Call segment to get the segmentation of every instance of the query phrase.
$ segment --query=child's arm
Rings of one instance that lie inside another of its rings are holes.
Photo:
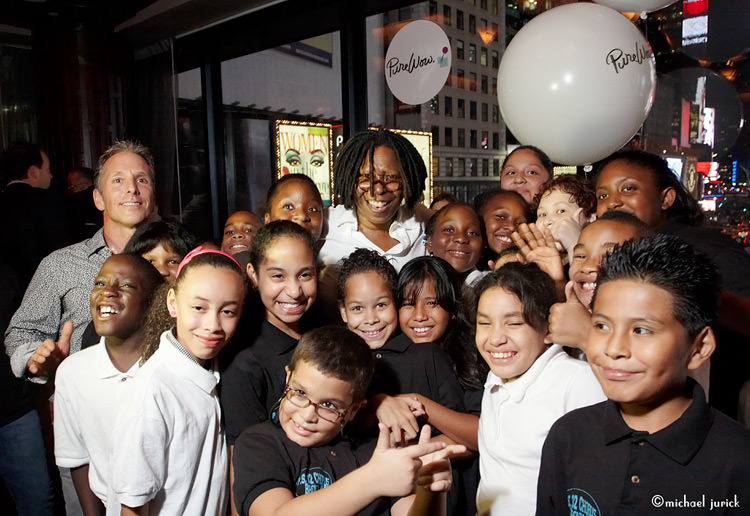
[[[147,516],[150,514],[149,509],[150,502],[142,506],[136,508],[132,508],[121,504],[121,516]]]
[[[252,502],[247,516],[306,516],[312,514],[318,514],[330,516],[343,516],[355,514],[379,497],[397,497],[409,495],[413,491],[417,475],[422,466],[421,457],[445,448],[445,444],[425,442],[401,448],[392,448],[389,443],[389,432],[385,425],[379,424],[380,433],[377,444],[370,461],[325,488],[295,498],[290,490],[277,487],[263,493]]]
[[[379,422],[385,425],[390,430],[390,442],[391,446],[401,445],[417,437],[419,432],[419,425],[415,418],[425,414],[425,410],[421,403],[412,396],[411,398],[398,396],[394,397],[379,393],[371,398],[368,403],[374,411]]]
[[[413,393],[399,396],[419,401],[424,407],[429,423],[456,443],[464,445],[469,450],[474,451],[478,451],[477,436],[479,419],[477,416],[453,410],[442,405],[422,395]]]
[[[565,289],[566,302],[552,305],[548,319],[548,334],[544,341],[548,343],[553,343],[583,350],[585,353],[585,346],[590,326],[590,312],[578,300],[573,290],[573,282],[567,282]]]
[[[418,473],[415,495],[403,498],[394,504],[391,511],[391,516],[416,516],[425,515],[434,516],[443,515],[447,513],[446,498],[446,493],[452,485],[452,475],[450,458],[467,450],[463,445],[454,445],[420,458],[423,464]],[[429,442],[431,433],[430,427],[426,424],[420,434],[420,443]]]
[[[565,283],[565,276],[562,262],[553,237],[548,229],[543,230],[533,223],[529,224],[521,224],[516,232],[511,233],[511,238],[527,261],[535,263],[555,281],[559,296],[561,299]]]
[[[71,475],[75,490],[81,506],[84,516],[99,516],[104,514],[104,507],[100,500],[93,492],[90,487],[88,478],[89,470],[89,464],[70,469]]]

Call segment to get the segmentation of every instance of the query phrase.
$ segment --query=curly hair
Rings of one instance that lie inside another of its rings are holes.
[[[594,186],[591,181],[581,176],[574,174],[565,174],[557,176],[549,182],[545,184],[544,188],[535,197],[533,203],[538,207],[539,203],[544,195],[555,189],[559,190],[570,195],[577,206],[583,209],[583,215],[587,218],[596,213],[596,196]]]
[[[394,300],[396,299],[396,295],[398,282],[398,274],[392,264],[384,257],[375,251],[367,249],[357,249],[347,257],[343,259],[340,263],[337,280],[337,295],[339,303],[344,303],[346,291],[346,283],[352,276],[369,272],[375,272],[385,280]]]
[[[361,167],[367,162],[373,163],[375,149],[379,147],[388,147],[394,152],[399,163],[405,187],[404,198],[406,206],[411,209],[423,193],[427,172],[422,158],[414,146],[402,135],[385,129],[361,131],[355,134],[346,142],[336,158],[334,166],[334,192],[336,203],[343,203],[347,209],[355,209],[355,191]]]

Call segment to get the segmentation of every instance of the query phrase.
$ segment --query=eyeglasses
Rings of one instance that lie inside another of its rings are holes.
[[[335,423],[344,418],[349,410],[348,408],[342,412],[333,407],[311,401],[303,391],[292,388],[287,385],[284,390],[284,397],[291,403],[299,408],[306,408],[311,405],[313,406],[317,415],[328,422]],[[327,405],[331,402],[325,402]]]
[[[400,176],[388,174],[381,176],[377,176],[373,174],[372,176],[368,175],[360,175],[357,179],[357,186],[362,190],[369,190],[375,183],[379,183],[387,190],[391,192],[395,192],[401,189],[403,182]]]

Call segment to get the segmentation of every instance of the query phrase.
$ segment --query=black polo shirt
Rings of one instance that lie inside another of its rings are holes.
[[[239,514],[247,514],[251,505],[260,495],[274,488],[288,489],[295,497],[322,489],[368,462],[375,448],[375,440],[370,440],[357,447],[349,440],[338,437],[323,446],[308,448],[300,446],[287,438],[277,419],[273,419],[244,430],[236,441],[233,456],[234,480],[233,490]],[[385,515],[390,513],[390,508],[395,499],[382,497],[376,500],[357,514],[364,515]]]
[[[553,425],[544,444],[538,486],[537,515],[605,515],[750,514],[750,431],[707,405],[704,392],[696,382],[690,379],[687,387],[691,392],[693,401],[683,415],[669,426],[653,434],[630,429],[621,416],[618,404],[610,400],[570,412]]]
[[[463,391],[454,372],[449,355],[435,344],[429,343],[414,343],[403,333],[386,342],[381,348],[372,350],[376,361],[375,374],[370,388],[368,397],[376,394],[383,393],[393,396],[400,394],[414,393],[422,395],[452,410],[464,412]]]
[[[258,336],[248,349],[239,352],[223,374],[221,380],[220,400],[222,405],[227,441],[231,446],[243,430],[253,425],[269,419],[271,412],[283,394],[286,376],[285,367],[289,362],[298,341],[280,330],[265,320]]]

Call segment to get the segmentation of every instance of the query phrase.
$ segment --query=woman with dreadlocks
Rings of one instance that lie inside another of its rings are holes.
[[[427,174],[424,163],[418,152],[406,138],[394,132],[382,129],[362,131],[352,136],[341,150],[334,166],[334,193],[337,206],[328,209],[328,232],[319,255],[326,265],[334,264],[358,248],[372,249],[384,255],[398,270],[411,259],[426,254],[422,238],[425,223],[414,214],[414,208],[423,191]]]

